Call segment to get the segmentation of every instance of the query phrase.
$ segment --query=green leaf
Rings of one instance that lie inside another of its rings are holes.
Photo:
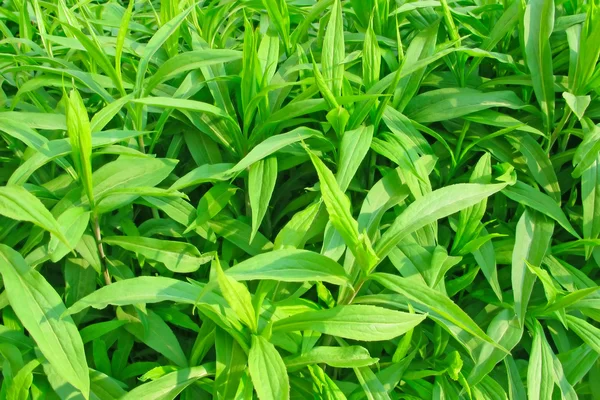
[[[368,350],[360,346],[336,347],[322,346],[318,346],[305,353],[298,355],[286,357],[284,360],[288,370],[292,371],[308,365],[319,364],[325,364],[337,368],[346,368],[365,367],[376,363],[378,359],[370,357]]]
[[[14,118],[9,117],[8,113],[0,113],[0,130],[1,130],[10,136],[22,142],[29,147],[41,152],[46,152],[47,150],[48,141],[44,136],[39,134],[28,126],[28,125]]]
[[[510,351],[520,342],[523,334],[523,329],[512,310],[505,309],[499,312],[490,323],[487,332],[488,336],[497,343]],[[468,380],[471,385],[475,385],[482,379],[493,371],[494,367],[508,355],[486,342],[481,348],[476,360],[476,364],[469,375]]]
[[[249,240],[253,240],[260,226],[268,208],[275,186],[277,178],[277,157],[270,156],[251,165],[249,171],[248,186],[250,203],[252,211],[252,232]]]
[[[511,356],[507,356],[504,361],[507,370],[509,391],[509,395],[511,400],[526,398],[526,391],[520,376],[520,373],[516,364],[514,360]]]
[[[195,222],[197,227],[203,224],[214,217],[227,206],[231,198],[236,192],[239,189],[227,183],[223,183],[219,184],[216,184],[207,191],[198,202],[197,210],[197,216]]]
[[[555,95],[554,91],[552,53],[549,39],[554,27],[555,10],[554,1],[538,0],[532,0],[527,4],[523,18],[523,30],[526,59],[529,70],[531,74],[535,95],[544,116],[544,125],[548,135],[553,127]]]
[[[590,167],[595,162],[600,151],[600,141],[598,140],[600,137],[600,127],[593,125],[591,125],[590,129],[584,129],[584,138],[577,148],[573,158],[573,164],[575,168],[572,173],[573,178],[577,178],[581,177],[582,173]]]
[[[349,199],[342,191],[338,185],[333,174],[318,157],[309,151],[309,155],[317,171],[321,187],[321,193],[327,209],[331,223],[339,233],[348,247],[356,258],[361,268],[365,271],[370,271],[376,264],[378,260],[374,252],[368,237],[364,234],[358,233],[358,224],[351,214],[351,205]]]
[[[223,218],[219,217],[213,219],[208,222],[209,227],[218,235],[223,237],[243,250],[250,255],[255,255],[269,251],[273,248],[273,244],[264,236],[258,232],[255,236],[253,240],[250,240],[251,231],[251,227],[243,222],[235,219],[225,217]]]
[[[484,333],[481,329],[464,311],[445,295],[413,280],[385,273],[375,273],[370,276],[371,279],[383,285],[390,290],[400,294],[410,301],[415,308],[431,314],[432,318],[435,317],[441,321],[448,321],[454,325],[484,342],[486,342],[506,353],[506,349],[499,345]]]
[[[132,323],[125,325],[125,329],[140,341],[164,356],[178,366],[184,368],[188,366],[187,358],[181,347],[177,338],[173,332],[161,317],[148,309],[145,316],[146,320],[144,323]]]
[[[109,60],[107,56],[100,47],[97,38],[92,31],[91,38],[83,34],[83,32],[75,27],[61,22],[62,27],[67,29],[68,32],[74,35],[94,61],[112,81],[122,95],[124,95],[123,81],[119,78],[115,69]],[[71,101],[73,98],[73,90],[71,93]],[[87,114],[85,114],[86,120],[87,118]],[[69,118],[67,114],[67,119]]]
[[[172,108],[189,111],[200,112],[209,114],[213,116],[228,119],[231,117],[221,109],[208,103],[193,100],[164,97],[146,97],[144,98],[134,99],[130,100],[135,103],[150,106],[165,108]]]
[[[409,191],[406,185],[403,185],[400,171],[400,167],[386,174],[382,179],[375,183],[366,196],[357,219],[359,230],[366,230],[370,238],[374,238],[376,230],[378,229],[381,219],[386,212],[395,205],[399,204],[409,196]]]
[[[597,239],[600,235],[600,226],[598,222],[600,219],[600,161],[600,156],[596,161],[588,168],[583,172],[581,179],[581,191],[583,210],[583,239]],[[586,256],[589,257],[592,249],[586,249]]]
[[[94,189],[94,198],[102,198],[115,189],[125,188],[146,187],[152,187],[164,180],[175,167],[177,162],[173,160],[148,158],[134,159],[122,157],[115,161],[111,162],[96,170],[93,175]],[[136,194],[118,194],[104,199],[102,203],[96,207],[96,212],[99,214],[105,213],[121,207],[134,201],[139,196]],[[63,210],[75,206],[88,204],[87,198],[82,196],[79,200],[74,203],[70,203],[70,197],[68,196],[60,202],[53,211]]]
[[[426,59],[434,55],[438,35],[439,25],[435,23],[422,30],[419,30],[416,35],[411,41],[404,56],[400,71],[408,71],[418,63],[418,61]],[[399,80],[398,85],[394,90],[393,103],[393,108],[402,112],[416,93],[420,86],[426,67],[423,65],[418,69],[406,75]],[[424,3],[422,1],[418,3],[409,3],[403,5],[408,7],[412,4]]]
[[[170,301],[188,304],[195,304],[201,293],[201,288],[190,283],[171,278],[164,277],[138,276],[138,277],[115,282],[110,285],[101,288],[79,300],[68,309],[68,314],[75,314],[89,307],[93,307],[97,309],[102,309],[110,305],[124,306],[134,304],[142,304],[156,303],[164,301]]]
[[[226,271],[227,275],[239,281],[248,280],[274,280],[286,282],[295,282],[318,281],[341,285],[348,284],[348,278],[343,268],[329,258],[311,251],[292,249],[281,249],[254,256],[233,266]]]
[[[531,357],[527,372],[527,391],[528,399],[543,400],[551,400],[554,387],[552,351],[547,341],[542,327],[538,321],[534,319],[533,336],[533,341],[531,349]]]
[[[68,241],[69,247],[59,241],[59,240],[56,236],[52,236],[48,245],[48,251],[51,255],[50,258],[52,262],[56,263],[69,253],[70,249],[75,248],[81,239],[87,227],[90,220],[90,212],[86,211],[83,207],[76,207],[68,210],[57,218],[57,222],[62,226],[62,230],[64,235]]]
[[[145,87],[145,92],[149,93],[158,85],[163,82],[171,79],[182,73],[199,68],[222,64],[238,60],[242,58],[243,54],[242,52],[226,49],[201,49],[203,50],[189,51],[179,54],[174,57],[170,58],[160,66],[160,67],[148,80]]]
[[[275,322],[273,332],[284,331],[295,331],[312,330],[326,334],[355,340],[372,341],[390,340],[405,333],[423,321],[426,316],[405,313],[374,306],[362,305],[343,305],[330,309],[301,313]]]
[[[375,244],[375,251],[380,259],[385,258],[394,247],[405,237],[423,227],[431,223],[474,205],[506,187],[506,184],[458,184],[447,186],[427,194],[412,203],[395,219],[393,223]]]
[[[148,259],[163,263],[167,268],[174,272],[181,273],[189,273],[197,271],[201,265],[210,261],[214,257],[211,255],[204,255],[199,252],[197,248],[190,244],[182,242],[162,240],[142,237],[124,236],[103,237],[103,242],[112,246],[118,246],[126,250],[131,251]]]
[[[526,262],[539,267],[548,250],[553,231],[554,224],[545,217],[537,212],[526,209],[519,220],[516,230],[515,244],[513,250],[512,259],[511,276],[514,298],[514,308],[521,324],[523,324],[535,280],[535,275],[530,272]]]
[[[476,250],[472,251],[472,254],[481,270],[488,281],[498,299],[502,301],[503,297],[498,275],[495,251],[494,247],[490,240],[486,242],[483,244]],[[480,233],[485,236],[489,233],[483,227]]]
[[[194,169],[179,179],[171,186],[170,190],[180,190],[191,186],[195,186],[203,183],[215,181],[221,181],[226,180],[226,173],[231,168],[232,164],[226,163],[221,163],[219,164],[206,164]]]
[[[52,233],[66,245],[70,247],[69,240],[65,237],[59,224],[49,211],[47,210],[39,199],[22,187],[18,186],[2,186],[0,189],[0,214],[14,220],[30,222]]]
[[[195,6],[191,6],[186,9],[160,27],[148,42],[145,47],[137,69],[136,80],[136,87],[138,91],[142,91],[142,85],[150,60],[165,42],[178,28]]]
[[[91,158],[92,153],[91,134],[91,129],[85,106],[79,92],[72,90],[66,105],[67,131],[70,139],[72,151],[72,157],[82,184],[92,207],[94,203]]]
[[[15,374],[9,387],[7,393],[7,398],[17,400],[27,400],[29,397],[29,391],[31,386],[33,382],[33,372],[41,363],[37,360],[32,360],[25,365]]]
[[[317,387],[320,394],[325,398],[333,400],[345,400],[347,399],[345,395],[331,378],[324,372],[322,368],[317,365],[310,365],[307,367],[314,383]],[[314,389],[307,392],[309,395],[313,395]],[[312,385],[309,387],[312,389]]]
[[[580,121],[584,116],[585,112],[591,101],[590,96],[576,96],[568,92],[563,92],[562,96],[565,99],[566,103],[571,110],[578,118]]]
[[[237,320],[234,313],[227,305],[226,301],[221,297],[205,289],[205,285],[189,283],[170,278],[161,277],[138,276],[134,278],[122,280],[101,288],[73,304],[68,310],[67,314],[75,314],[89,307],[93,307],[97,309],[103,309],[109,305],[124,306],[128,305],[151,304],[165,301],[193,305],[201,312],[237,339],[241,346],[244,340],[241,334],[242,326]]]
[[[244,284],[238,282],[230,276],[225,274],[222,269],[218,258],[215,258],[212,265],[216,271],[217,281],[222,294],[229,305],[238,317],[253,333],[257,333],[258,326],[255,316],[256,314],[253,307],[251,295],[250,293]]]
[[[119,399],[126,400],[142,399],[159,400],[173,399],[187,387],[202,378],[214,375],[215,369],[214,364],[205,364],[207,365],[193,367],[185,369],[181,369],[167,374],[153,381],[141,385],[130,391]]]
[[[217,362],[216,366],[215,389],[217,393],[217,397],[223,399],[234,398],[241,380],[244,375],[247,363],[247,356],[237,342],[228,335],[222,331],[218,330],[215,336],[215,349]]]
[[[519,109],[527,107],[512,91],[481,92],[475,89],[463,88],[448,88],[429,91],[414,97],[408,104],[405,110],[405,114],[411,119],[421,123],[429,123],[461,117],[469,114],[495,107],[504,107],[512,109]]]
[[[256,162],[269,156],[289,145],[314,137],[322,137],[322,133],[318,131],[304,127],[300,127],[286,133],[273,136],[266,139],[254,147],[245,157],[229,170],[229,173],[236,175]]]
[[[52,140],[47,143],[48,150],[34,154],[29,158],[18,168],[14,171],[9,180],[9,184],[14,185],[23,185],[34,172],[50,161],[69,154],[71,150],[69,139],[61,139],[59,140]],[[109,145],[121,141],[136,137],[142,134],[142,132],[126,130],[109,130],[102,132],[96,132],[92,137],[92,148],[96,148]],[[56,162],[61,165],[60,159]],[[99,115],[101,112],[95,115]]]
[[[480,227],[481,220],[484,216],[487,205],[487,199],[485,199],[473,206],[460,211],[458,225],[456,232],[457,237],[453,245],[453,249],[457,248],[461,249],[469,242],[476,238]],[[489,153],[485,153],[479,160],[475,166],[469,180],[470,183],[490,184],[492,179],[491,161],[491,157]],[[461,251],[459,254],[463,254]]]
[[[289,36],[290,24],[290,17],[287,8],[287,3],[283,1],[271,0],[263,0],[262,2],[266,9],[268,13],[269,17],[275,25],[280,36],[284,43],[287,52],[291,51],[291,45]]]
[[[556,384],[559,388],[561,393],[561,396],[566,399],[578,399],[578,396],[573,387],[569,382],[564,372],[563,366],[557,356],[552,353],[553,363],[553,370],[554,380]]]
[[[360,368],[354,368],[354,371],[361,386],[366,396],[369,400],[389,400],[391,399],[388,394],[383,385],[379,380],[375,374],[370,368],[366,367]]]
[[[87,326],[80,331],[83,343],[86,344],[100,338],[109,333],[119,328],[129,322],[125,320],[110,320],[112,321],[101,322],[90,325]]]
[[[93,394],[102,400],[107,400],[116,398],[120,398],[126,394],[125,390],[121,387],[120,382],[98,371],[90,369],[91,388]]]
[[[284,362],[274,346],[263,337],[252,335],[252,342],[248,358],[248,369],[257,394],[260,400],[282,400],[289,399],[290,387],[289,380]]]
[[[526,260],[525,262],[530,271],[539,279],[542,284],[548,304],[552,304],[555,303],[558,294],[560,290],[554,282],[548,272],[539,267],[535,266],[531,264]]]
[[[512,133],[506,137],[512,145],[522,154],[525,159],[528,168],[531,175],[539,185],[543,187],[546,192],[559,204],[561,200],[561,191],[554,168],[547,155],[536,140],[530,134],[520,133]]]
[[[378,42],[372,26],[373,24],[372,19],[366,32],[363,47],[363,57],[362,61],[363,79],[365,86],[367,90],[373,86],[380,78],[381,60],[381,54]]]
[[[557,204],[548,196],[528,185],[519,181],[517,181],[514,185],[506,187],[503,191],[505,195],[516,202],[527,206],[553,219],[561,225],[565,229],[575,237],[580,238],[580,237],[574,229],[563,212]]]
[[[357,129],[345,132],[342,138],[340,146],[340,155],[338,171],[336,175],[336,179],[341,191],[345,192],[350,184],[362,162],[367,154],[370,147],[374,131],[373,126],[366,127],[362,126]]]
[[[73,320],[70,316],[62,316],[67,311],[60,297],[52,287],[40,273],[28,266],[22,257],[15,251],[4,245],[0,245],[0,269],[10,304],[21,322],[35,341],[41,352],[61,377],[83,393],[85,398],[89,398],[90,384],[88,369],[81,337]]]
[[[571,315],[567,315],[566,318],[569,328],[597,353],[600,354],[600,329],[594,326],[582,319]]]
[[[335,0],[332,6],[326,31],[323,41],[323,46],[321,58],[322,70],[323,76],[329,87],[335,96],[341,96],[342,83],[344,72],[344,66],[343,61],[345,57],[345,50],[341,1]]]

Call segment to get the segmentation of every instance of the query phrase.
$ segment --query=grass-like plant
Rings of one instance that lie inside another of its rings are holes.
[[[0,10],[0,349],[0,399],[179,399],[266,400],[305,399],[351,400],[420,399],[600,399],[600,163],[600,4],[598,0],[180,0],[88,0],[2,0]]]

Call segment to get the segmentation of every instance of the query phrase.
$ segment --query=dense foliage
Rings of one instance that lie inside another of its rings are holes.
[[[0,10],[0,316],[1,399],[289,399],[600,399],[600,138],[600,5],[597,0],[422,0],[257,0],[143,1],[3,0]]]

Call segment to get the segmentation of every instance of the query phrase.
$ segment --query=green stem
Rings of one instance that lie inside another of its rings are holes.
[[[549,154],[551,149],[558,137],[558,136],[564,127],[564,126],[571,114],[571,110],[569,109],[565,109],[562,117],[551,136],[550,140],[548,141],[548,145],[545,151]]]
[[[99,217],[94,211],[93,221],[94,219],[94,233],[95,239],[97,244],[101,262],[101,267],[105,281],[106,285],[111,285],[111,278],[105,263],[105,255],[102,242],[101,233],[99,222]]]
[[[464,141],[466,134],[466,133],[470,127],[470,121],[465,121],[463,128],[460,133],[456,146],[455,150],[455,154],[460,155],[460,153],[462,149],[462,145]],[[457,162],[456,161],[455,166],[456,167],[457,166]]]
[[[139,104],[137,104],[135,110],[136,110],[135,117],[135,122],[134,126],[139,132],[143,132],[142,125],[142,115],[143,105]],[[138,144],[140,152],[145,153],[145,145],[144,141],[143,134],[138,136]]]

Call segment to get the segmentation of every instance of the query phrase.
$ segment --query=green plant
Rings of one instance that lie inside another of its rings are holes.
[[[4,0],[0,11],[0,269],[2,277],[0,341],[1,399],[285,399],[597,399],[600,392],[600,295],[596,283],[600,278],[600,100],[600,5],[597,0],[409,1],[376,0],[82,1]]]

